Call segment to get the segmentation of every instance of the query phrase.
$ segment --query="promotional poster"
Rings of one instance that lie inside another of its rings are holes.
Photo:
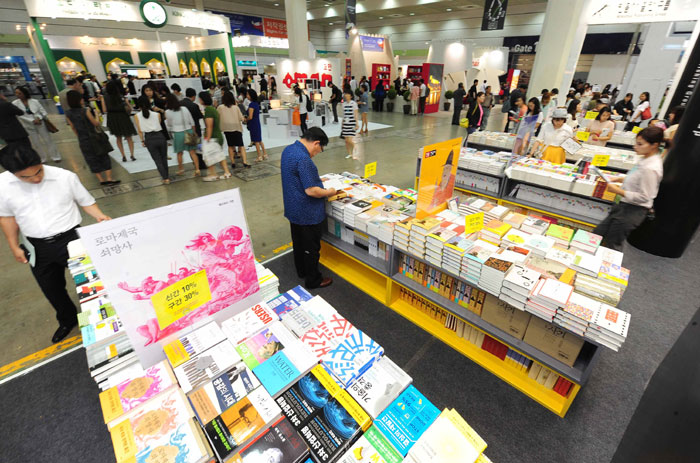
[[[162,345],[172,340],[178,332],[212,316],[220,322],[259,302],[259,287],[251,243],[238,188],[80,228],[79,233],[143,366],[148,367],[165,358]]]
[[[517,132],[516,138],[512,152],[515,154],[522,155],[526,154],[525,151],[529,144],[530,139],[534,134],[538,117],[538,115],[533,115],[531,116],[526,116],[521,119]]]
[[[462,139],[457,138],[423,147],[418,186],[418,196],[416,217],[420,219],[428,215],[440,206],[444,204],[453,196],[454,186]]]

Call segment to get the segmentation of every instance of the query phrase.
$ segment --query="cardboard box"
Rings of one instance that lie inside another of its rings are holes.
[[[491,295],[487,293],[483,306],[481,318],[491,324],[520,340],[524,337],[530,318],[530,314],[526,312],[519,310]]]
[[[584,343],[583,339],[577,337],[554,324],[547,322],[537,317],[531,317],[523,341],[571,367],[574,363],[579,354]]]

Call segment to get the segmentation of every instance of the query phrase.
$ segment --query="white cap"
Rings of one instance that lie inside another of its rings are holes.
[[[566,110],[562,108],[557,108],[552,111],[552,119],[566,119],[568,114]]]

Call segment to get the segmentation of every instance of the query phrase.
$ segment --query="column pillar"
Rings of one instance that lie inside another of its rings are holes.
[[[565,96],[578,59],[587,27],[587,0],[572,0],[568,1],[551,1],[547,2],[544,22],[534,61],[533,70],[528,86],[528,93],[530,97],[538,95],[543,88],[551,89],[559,86],[560,96]],[[562,85],[568,68],[571,73],[570,77],[567,73],[566,77],[569,81],[563,89]],[[575,40],[578,36],[579,40]]]
[[[204,2],[204,0],[194,0],[195,9],[196,9],[200,11],[205,11]],[[200,29],[200,35],[203,36],[207,36],[208,34],[208,30],[204,29]]]
[[[289,56],[291,59],[300,60],[310,59],[309,48],[308,25],[306,16],[307,12],[305,0],[285,0],[285,11],[287,26],[287,31],[289,46]]]

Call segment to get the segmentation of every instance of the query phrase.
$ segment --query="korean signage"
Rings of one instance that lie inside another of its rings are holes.
[[[486,0],[482,22],[481,31],[494,30],[502,30],[504,27],[504,23],[506,15],[507,4],[507,0]]]
[[[340,67],[337,59],[324,59],[309,61],[297,61],[289,59],[278,60],[276,65],[277,69],[278,81],[282,83],[282,90],[291,90],[293,84],[302,82],[306,79],[317,79],[320,83],[321,88],[326,87],[329,82],[334,82],[338,83],[340,79]]]
[[[281,38],[287,38],[287,25],[285,20],[268,18],[263,18],[263,23],[264,35],[268,37]]]
[[[363,51],[378,52],[383,52],[385,49],[385,39],[381,37],[376,37],[360,35],[360,39]]]
[[[234,35],[255,35],[262,36],[264,35],[263,26],[263,18],[260,17],[233,13],[215,12],[227,18],[230,24],[231,33]],[[208,26],[207,29],[211,29]]]
[[[587,24],[607,24],[661,22],[684,21],[700,19],[700,3],[696,0],[592,0],[590,7],[591,14]]]

